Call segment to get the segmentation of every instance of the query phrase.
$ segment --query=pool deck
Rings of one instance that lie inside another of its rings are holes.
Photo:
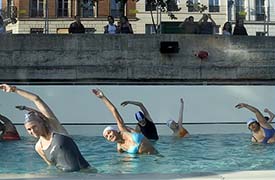
[[[102,174],[81,174],[81,176],[78,174],[74,175],[70,173],[67,175],[65,174],[53,176],[42,175],[24,174],[1,174],[0,179],[27,180],[51,180],[55,179],[62,180],[73,180],[71,179],[80,180],[89,180],[87,179],[96,180],[100,180],[104,179],[109,180],[130,180],[128,179],[135,180],[150,180],[154,179],[167,180],[243,180],[247,179],[252,180],[274,180],[275,176],[275,170],[270,171],[244,171],[228,173],[220,174],[211,174],[199,173],[190,175],[172,174],[140,174],[136,175],[126,174],[114,174],[110,175]]]

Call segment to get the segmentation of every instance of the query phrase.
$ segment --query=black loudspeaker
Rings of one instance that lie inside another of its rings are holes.
[[[179,51],[179,43],[176,41],[161,41],[160,44],[160,52],[163,53],[169,53],[167,54],[174,53],[178,53]]]

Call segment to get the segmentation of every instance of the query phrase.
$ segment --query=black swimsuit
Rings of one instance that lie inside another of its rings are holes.
[[[70,171],[68,172],[74,171],[78,171],[83,168],[87,168],[90,166],[88,162],[84,159],[74,141],[69,137],[61,134],[55,133],[53,133],[53,135],[51,143],[49,147],[45,150],[43,150],[48,160],[59,169],[63,171]]]

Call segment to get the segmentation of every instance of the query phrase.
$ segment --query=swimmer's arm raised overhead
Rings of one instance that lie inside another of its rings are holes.
[[[240,108],[245,108],[254,113],[255,114],[257,119],[260,124],[267,124],[267,123],[264,117],[260,111],[256,108],[252,106],[245,103],[240,103],[236,105],[235,108],[242,109]]]
[[[139,107],[144,114],[144,115],[148,120],[153,122],[153,121],[148,111],[144,105],[143,104],[143,103],[136,101],[125,101],[121,103],[121,107],[122,105],[123,107],[129,104],[135,105]]]
[[[121,131],[129,131],[125,125],[123,120],[116,108],[111,102],[103,93],[100,89],[92,89],[92,91],[97,97],[101,99],[112,114],[115,119],[117,123],[118,129]]]
[[[5,84],[1,84],[0,87],[4,92],[13,92],[33,102],[42,114],[47,117],[48,121],[48,122],[56,131],[61,133],[68,134],[66,130],[60,123],[52,111],[49,107],[39,96],[35,94],[22,89],[15,87],[17,86],[12,86]]]
[[[273,113],[267,108],[265,108],[264,111],[265,112],[269,114],[269,116],[270,116],[268,121],[266,122],[271,123],[272,122],[275,116],[274,113]]]
[[[49,118],[53,118],[54,117],[56,119],[55,115],[53,113],[46,103],[37,95],[28,91],[15,87],[17,86],[12,86],[5,84],[1,84],[0,87],[3,91],[8,92],[13,92],[31,101],[36,105],[40,112],[44,114],[45,116]]]
[[[181,98],[180,101],[180,106],[179,117],[178,122],[179,128],[182,128],[183,117],[184,103],[183,98]]]
[[[36,112],[40,117],[41,118],[45,121],[47,121],[48,123],[49,120],[46,116],[39,111],[30,107],[19,105],[15,107],[20,110],[25,110],[31,112]]]

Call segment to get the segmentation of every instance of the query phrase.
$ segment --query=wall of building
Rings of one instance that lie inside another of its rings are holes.
[[[138,83],[153,83],[151,82],[164,83],[197,84],[225,83],[232,84],[257,84],[261,83],[270,84],[274,84],[275,74],[275,51],[274,38],[270,37],[236,37],[201,35],[105,35],[84,34],[80,35],[1,35],[0,48],[0,78],[2,81],[35,82],[53,82],[66,81],[70,83],[97,83],[115,83],[119,82]],[[160,52],[160,43],[163,41],[173,41],[178,42],[180,48],[178,53],[164,54]],[[200,51],[204,51],[208,53],[208,58],[202,60],[196,56]]]
[[[29,34],[31,28],[44,28],[44,19],[38,18],[29,18],[29,4],[25,1],[14,0],[18,9],[18,23],[14,25],[12,24],[8,25],[7,31],[12,32],[14,34]],[[153,24],[150,14],[150,11],[145,11],[145,0],[141,0],[136,3],[133,1],[129,1],[127,8],[127,15],[134,30],[134,34],[142,34],[146,33],[146,25],[150,25]],[[76,13],[75,1],[70,1],[71,7],[69,12],[69,16],[64,18],[57,18],[55,8],[55,1],[49,1],[49,33],[52,34],[61,33],[65,33],[70,24],[73,20],[73,17]],[[103,28],[107,23],[107,16],[110,14],[109,9],[109,0],[105,0],[103,1],[99,1],[98,5],[95,9],[96,13],[95,17],[91,18],[82,18],[82,22],[86,28],[96,28],[95,34],[103,34]],[[182,22],[187,17],[191,15],[195,17],[195,21],[199,21],[203,14],[199,12],[188,12],[186,5],[186,1],[180,1],[179,5],[180,11],[175,11],[173,12],[178,19],[172,21],[166,13],[162,13],[161,18],[161,21],[178,22]],[[227,1],[220,1],[220,12],[210,12],[207,10],[203,13],[210,13],[218,26],[220,27],[219,34],[221,34],[221,29],[223,25],[228,19],[228,10]],[[245,25],[248,31],[249,35],[255,36],[257,32],[264,32],[264,26],[265,26],[263,21],[254,21],[253,18],[255,19],[253,13],[255,14],[255,10],[252,5],[251,13],[250,17],[252,21],[246,21]],[[269,35],[274,37],[275,33],[274,12],[275,14],[274,6],[274,2],[270,2],[270,14],[271,20],[269,28]],[[208,7],[208,0],[201,0],[200,2]],[[153,12],[156,24],[160,19],[158,21],[156,12]],[[234,16],[234,7],[231,12]],[[5,7],[5,1],[3,1],[3,7]],[[136,14],[133,12],[136,7]],[[250,4],[255,4],[252,0]],[[116,22],[119,20],[116,18]],[[234,17],[232,19],[234,22]],[[62,31],[58,30],[62,29]]]

